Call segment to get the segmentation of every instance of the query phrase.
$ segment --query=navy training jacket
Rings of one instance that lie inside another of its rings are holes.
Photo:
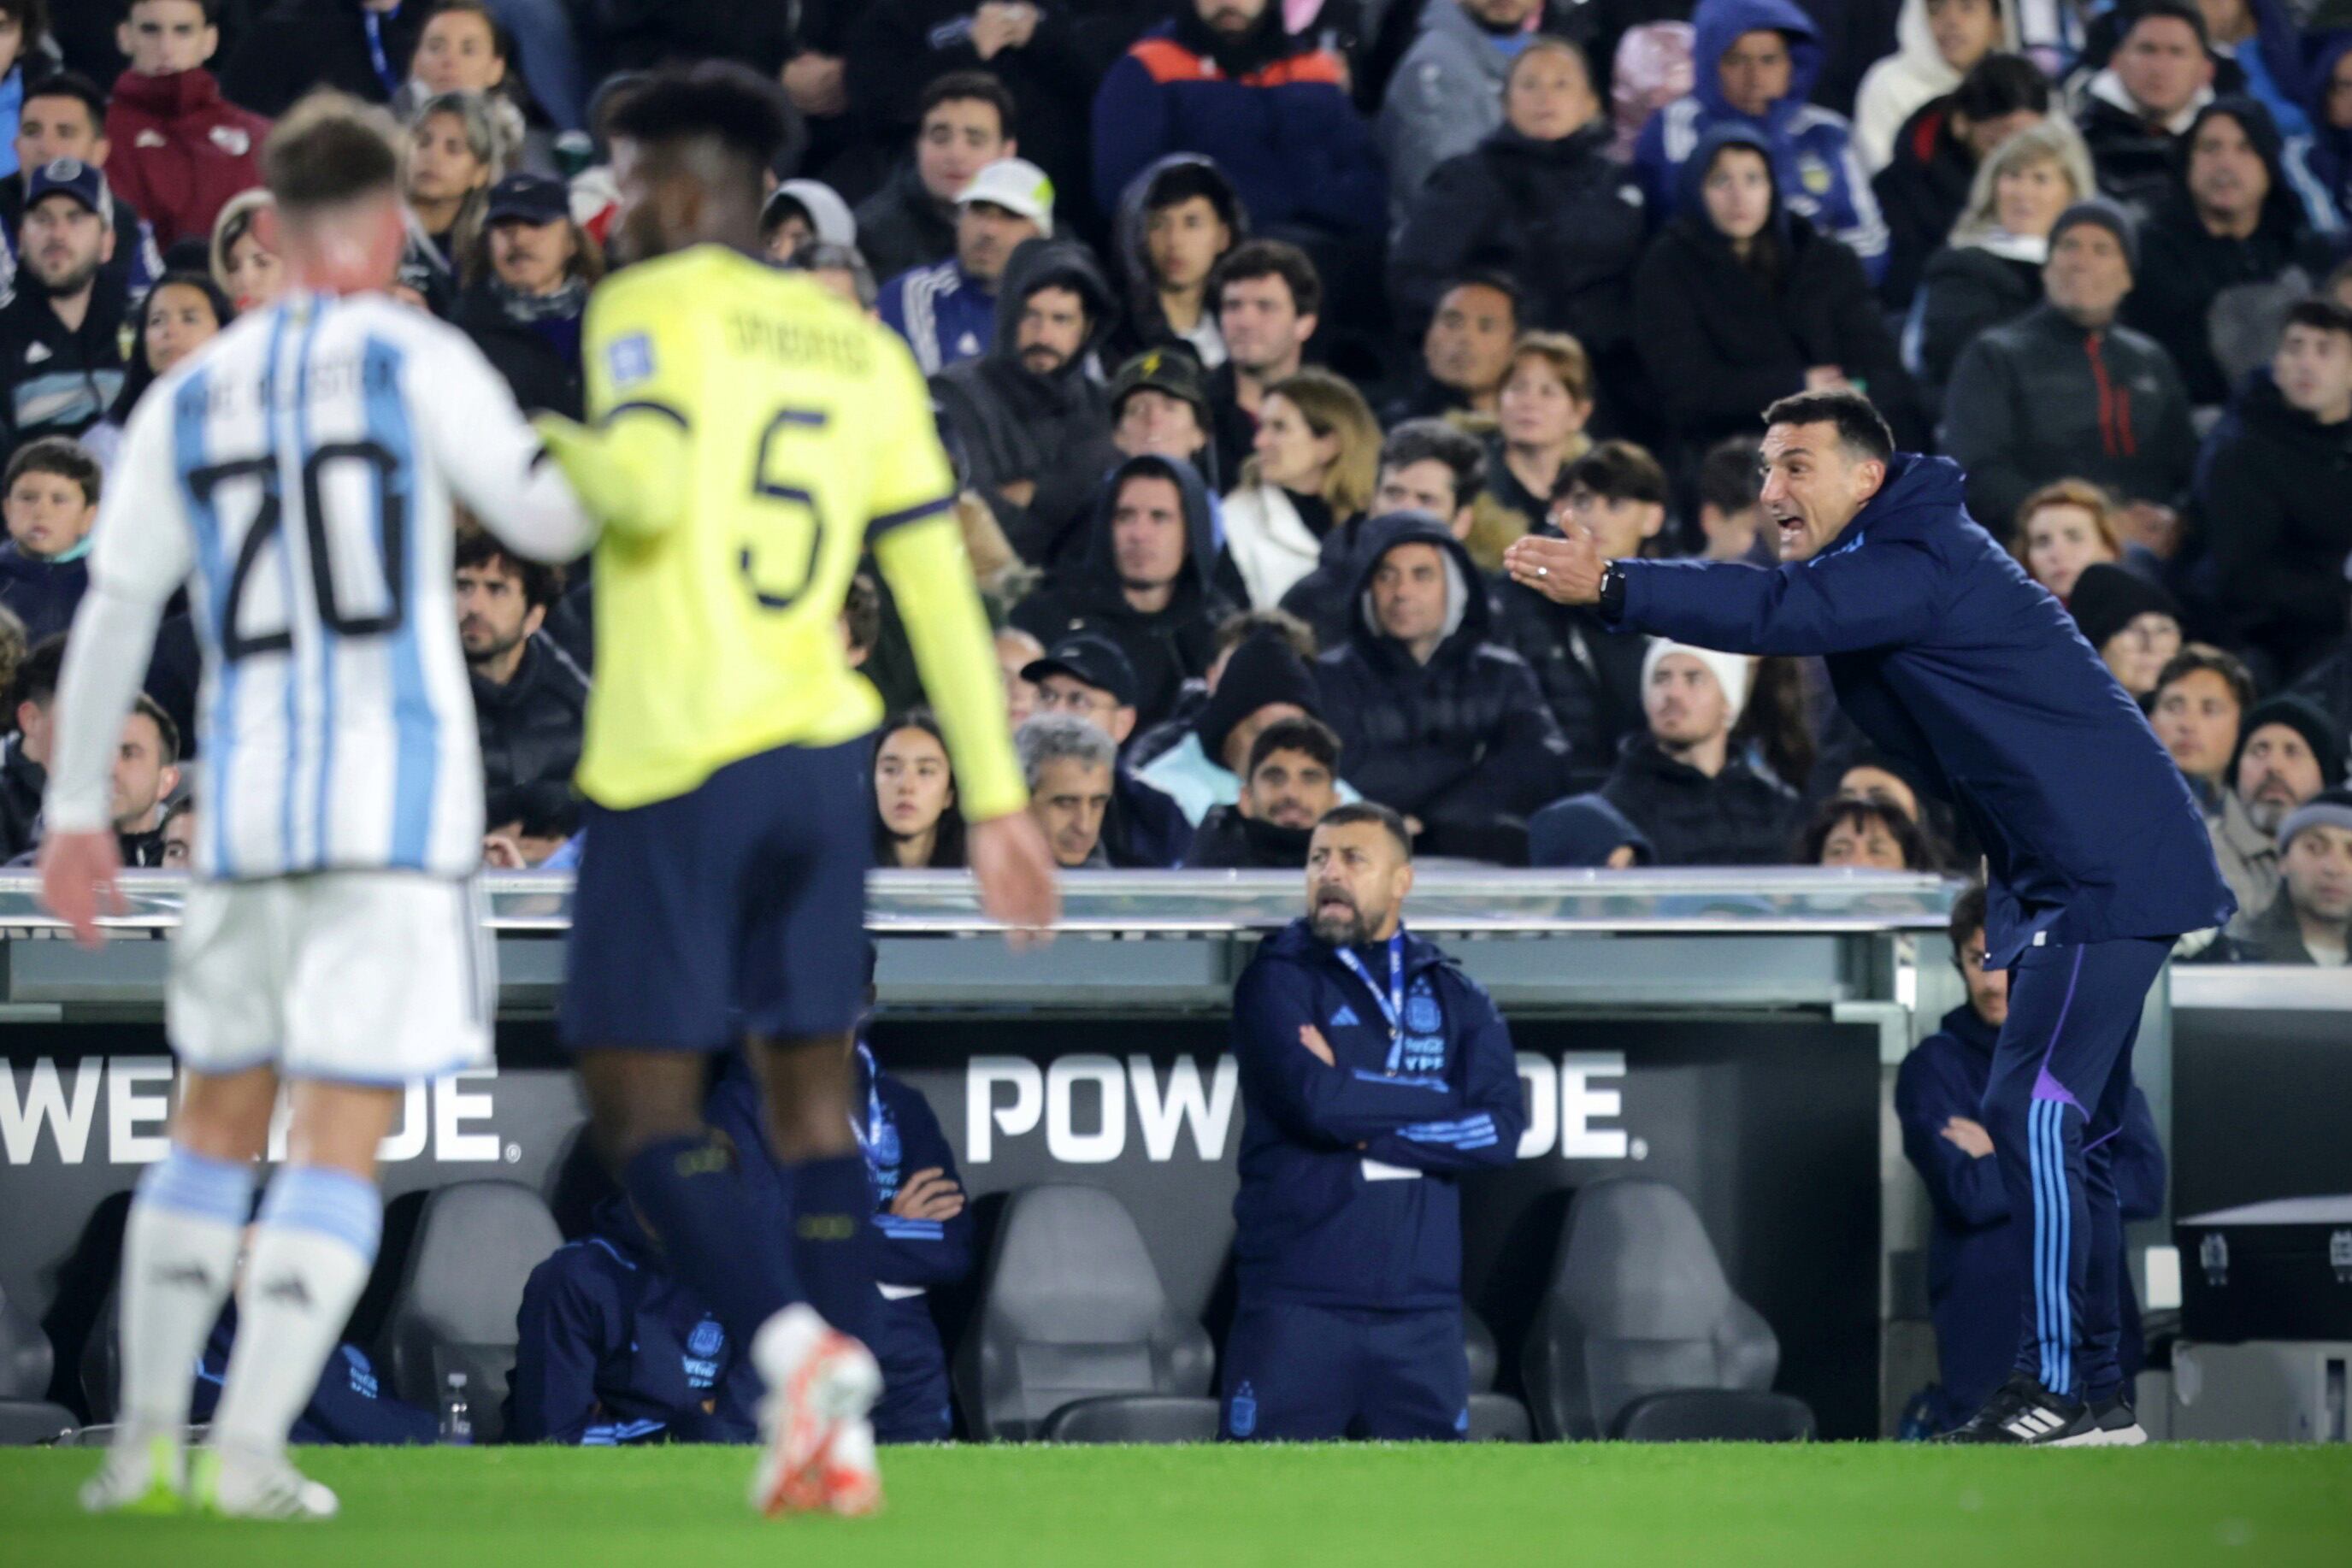
[[[1435,945],[1406,933],[1403,1034],[1393,1048],[1381,1002],[1301,920],[1265,939],[1234,989],[1234,1038],[1245,1113],[1235,1204],[1237,1281],[1243,1300],[1391,1310],[1460,1305],[1463,1294],[1459,1176],[1512,1163],[1527,1117],[1508,1028],[1486,993]],[[1300,1042],[1300,1028],[1317,1027],[1338,1059],[1328,1068]],[[1361,955],[1368,973],[1384,989],[1389,980],[1385,943]]]
[[[355,1344],[341,1343],[331,1355],[311,1394],[291,1426],[289,1440],[299,1444],[391,1446],[433,1444],[440,1439],[438,1413],[392,1397],[368,1355]],[[191,1423],[209,1423],[217,1410],[239,1321],[234,1299],[224,1306],[197,1363],[189,1414]]]
[[[1708,648],[1762,655],[1825,656],[1839,704],[1873,742],[1920,770],[1966,818],[1989,859],[1988,965],[2003,969],[2040,936],[2068,945],[2124,938],[2166,938],[2225,923],[2237,906],[2216,864],[2209,833],[2184,779],[2140,712],[2059,605],[1966,512],[1962,470],[1948,458],[1897,453],[1881,490],[1819,555],[1768,570],[1736,563],[1620,562],[1626,593],[1617,625]]]

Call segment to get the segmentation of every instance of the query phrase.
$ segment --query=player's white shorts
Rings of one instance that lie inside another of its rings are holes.
[[[478,884],[405,871],[348,871],[246,882],[196,882],[191,886],[173,948],[167,995],[167,1033],[183,1065],[195,1071],[222,1075],[269,1064],[289,1078],[393,1086],[489,1063],[495,989],[495,949],[484,926]]]

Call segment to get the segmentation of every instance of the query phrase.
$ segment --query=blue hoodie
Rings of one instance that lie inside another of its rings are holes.
[[[1451,958],[1429,942],[1404,933],[1402,1037],[1392,1042],[1383,1010],[1390,976],[1385,943],[1361,957],[1381,994],[1360,980],[1302,919],[1266,938],[1234,988],[1234,1037],[1245,1112],[1235,1205],[1237,1280],[1243,1302],[1288,1301],[1355,1309],[1413,1310],[1460,1305],[1463,1293],[1459,1177],[1467,1173],[1507,1166],[1514,1160],[1527,1115],[1508,1029],[1488,996]],[[1337,1059],[1328,1068],[1300,1042],[1304,1026],[1318,1028]]]
[[[1886,268],[1889,237],[1874,195],[1852,147],[1852,128],[1846,118],[1806,101],[1824,61],[1814,23],[1790,0],[1703,0],[1694,17],[1694,92],[1654,113],[1638,136],[1633,159],[1654,223],[1662,223],[1687,200],[1680,173],[1709,130],[1727,120],[1753,126],[1772,150],[1777,185],[1789,208],[1854,250],[1874,285]],[[1780,31],[1789,41],[1792,67],[1790,90],[1759,119],[1740,114],[1725,100],[1717,62],[1739,37],[1751,31]]]
[[[1896,454],[1879,491],[1819,554],[1768,571],[1735,563],[1623,561],[1624,597],[1617,625],[1704,647],[1759,655],[1825,656],[1838,703],[1866,738],[1923,774],[1934,793],[1952,801],[1989,859],[1988,963],[2004,969],[2043,931],[2053,943],[2170,937],[2226,923],[2237,903],[2221,879],[2205,822],[2177,766],[2063,606],[1966,512],[1962,470],[1948,458]]]

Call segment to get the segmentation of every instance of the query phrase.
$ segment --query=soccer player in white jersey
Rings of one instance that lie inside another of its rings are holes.
[[[199,702],[205,818],[167,993],[167,1030],[185,1073],[168,1155],[143,1173],[128,1221],[121,1269],[122,1425],[102,1469],[82,1490],[91,1510],[166,1511],[186,1501],[233,1517],[322,1518],[337,1500],[288,1462],[285,1441],[368,1278],[382,1225],[374,1159],[408,1082],[487,1061],[494,982],[472,885],[484,826],[477,731],[452,601],[453,497],[524,555],[565,560],[589,543],[592,525],[488,364],[460,332],[386,299],[404,240],[391,121],[347,98],[319,93],[278,122],[262,154],[290,288],[155,384],[132,415],[101,515],[61,682],[40,869],[47,902],[89,943],[102,908],[121,909],[106,781],[112,743],[133,700],[163,605],[185,582],[196,613],[206,671]],[[226,1295],[280,1083],[291,1089],[288,1159],[269,1183],[249,1258],[239,1331],[209,1442],[190,1465],[182,1450],[193,1366]]]

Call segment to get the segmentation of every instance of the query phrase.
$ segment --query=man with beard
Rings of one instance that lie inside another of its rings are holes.
[[[1304,864],[1313,826],[1339,804],[1339,737],[1318,721],[1303,715],[1278,721],[1258,732],[1250,748],[1239,800],[1210,810],[1194,836],[1189,868],[1294,869]]]
[[[958,198],[954,256],[903,273],[884,284],[877,302],[880,319],[908,342],[926,375],[987,353],[995,336],[997,291],[1013,255],[1024,241],[1054,235],[1054,184],[1036,165],[1018,158],[1003,158],[983,167]]]
[[[129,303],[123,281],[100,271],[113,255],[117,240],[105,179],[97,168],[73,159],[57,159],[30,174],[19,234],[19,270],[14,297],[0,313],[0,447],[7,451],[42,436],[77,437],[102,419],[121,387],[124,367],[121,331]]]
[[[942,424],[960,441],[969,465],[968,484],[986,500],[1011,544],[1024,560],[1051,567],[1079,542],[1079,523],[1096,495],[1101,476],[1118,461],[1106,394],[1087,373],[1087,357],[1109,329],[1114,307],[1111,291],[1092,258],[1076,243],[1040,238],[1022,245],[1013,252],[995,297],[993,339],[982,355],[950,366],[931,380]],[[1060,628],[1037,634],[1050,645]]]
[[[2218,943],[2209,957],[2226,962],[2343,968],[2352,958],[2352,791],[2336,788],[2322,791],[2287,816],[2279,832],[2280,883],[2268,907]]]
[[[2238,898],[2241,914],[2232,930],[2242,932],[2273,900],[2280,880],[2279,830],[2288,815],[2323,790],[2343,784],[2346,749],[2343,734],[2327,714],[2304,696],[2276,696],[2253,707],[2245,716],[2237,752],[2231,763],[2220,814],[2208,821],[2222,877]]]
[[[558,570],[505,551],[494,536],[479,531],[461,534],[455,553],[455,577],[459,635],[469,671],[479,731],[486,795],[543,782],[568,784],[579,760],[590,689],[587,676],[552,641],[537,636],[562,587]]]
[[[1235,988],[1232,1018],[1245,1112],[1235,1206],[1238,1306],[1223,1360],[1223,1438],[1455,1440],[1467,1430],[1459,1178],[1510,1163],[1527,1118],[1508,1030],[1488,995],[1435,945],[1404,931],[1401,911],[1414,878],[1405,823],[1386,806],[1365,803],[1334,807],[1313,830],[1307,855],[1307,915],[1265,939]]]

